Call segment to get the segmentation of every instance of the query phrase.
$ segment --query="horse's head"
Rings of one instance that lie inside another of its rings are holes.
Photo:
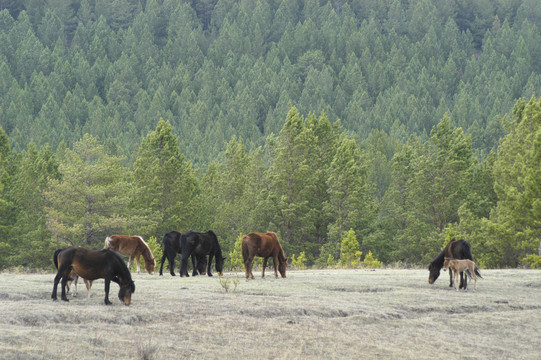
[[[433,263],[431,263],[428,268],[429,272],[429,278],[428,280],[429,284],[433,284],[436,281],[440,274],[440,267],[437,266]]]
[[[449,268],[450,259],[451,261],[452,259],[448,257],[445,257],[444,260],[443,269],[445,270]]]
[[[152,275],[153,275],[156,263],[155,259],[154,258],[147,260],[145,258],[145,267],[148,273]]]
[[[280,273],[283,278],[286,278],[286,271],[288,260],[288,258],[286,258],[282,261],[279,261],[279,264],[278,269]]]
[[[222,276],[224,265],[225,259],[226,258],[219,255],[216,258],[216,270],[220,276],[221,274]]]
[[[133,281],[130,281],[121,285],[120,284],[120,288],[118,296],[121,301],[127,306],[131,304],[131,294],[136,291],[135,290],[135,286]]]

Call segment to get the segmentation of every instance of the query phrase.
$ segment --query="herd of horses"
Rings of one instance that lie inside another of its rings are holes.
[[[136,290],[129,270],[133,261],[137,263],[137,272],[140,273],[140,257],[144,258],[146,272],[153,275],[156,262],[151,250],[147,243],[139,236],[111,235],[106,238],[104,250],[95,250],[74,246],[56,250],[53,256],[54,263],[57,268],[51,298],[56,302],[58,285],[61,281],[61,300],[69,301],[66,294],[72,286],[72,296],[77,296],[77,282],[79,277],[84,280],[87,290],[87,299],[93,281],[100,278],[105,280],[105,304],[110,305],[109,292],[111,280],[120,286],[118,297],[126,306],[131,304],[131,296]],[[166,258],[169,263],[170,274],[175,277],[174,266],[176,255],[181,253],[180,268],[180,277],[188,276],[188,262],[191,258],[193,270],[192,276],[205,275],[212,276],[211,267],[214,259],[216,272],[221,276],[224,266],[224,258],[216,235],[212,230],[205,233],[191,231],[183,232],[172,231],[165,234],[163,240],[163,254],[158,275],[163,275],[163,266]],[[475,289],[477,277],[482,278],[477,267],[473,262],[470,245],[466,241],[453,238],[429,265],[429,283],[433,284],[439,276],[441,269],[449,269],[450,287],[455,286],[456,290],[460,288],[466,290],[468,277],[475,279]],[[265,277],[265,270],[269,258],[273,259],[275,277],[278,278],[278,272],[285,279],[288,260],[275,232],[255,233],[242,235],[241,243],[246,279],[255,279],[251,270],[255,256],[263,258],[262,277]],[[120,255],[129,256],[128,266]],[[460,274],[460,285],[456,284]]]

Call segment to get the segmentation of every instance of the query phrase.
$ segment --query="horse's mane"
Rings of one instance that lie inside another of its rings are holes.
[[[124,277],[125,275],[128,281],[129,279],[129,282],[132,282],[131,274],[123,258],[116,252],[112,250],[108,249],[103,249],[99,252],[105,253],[109,253],[113,255],[120,262],[123,274]]]
[[[221,257],[222,256],[222,252],[221,247],[218,241],[217,236],[212,230],[209,230],[207,233],[211,235],[214,239],[216,247],[216,255]]]
[[[144,260],[150,262],[154,262],[155,265],[155,260],[151,250],[147,243],[145,241],[141,236],[135,236],[140,239],[142,244],[144,245],[144,249],[142,253]]]
[[[443,267],[445,257],[452,257],[451,250],[452,244],[454,244],[458,240],[454,237],[434,259],[431,263],[432,266],[436,266],[440,268]]]
[[[270,232],[268,230],[266,234],[274,238],[275,238],[276,242],[280,249],[279,256],[280,254],[279,259],[283,261],[286,260],[285,252],[275,232]]]

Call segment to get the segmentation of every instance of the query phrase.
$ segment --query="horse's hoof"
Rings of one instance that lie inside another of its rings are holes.
[[[112,305],[112,302],[108,301],[105,301],[105,305]]]
[[[61,299],[66,302],[69,302],[69,299],[65,298]]]

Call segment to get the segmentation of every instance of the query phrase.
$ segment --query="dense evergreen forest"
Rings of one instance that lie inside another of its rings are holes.
[[[215,230],[226,253],[233,251],[240,233],[276,230],[288,255],[306,255],[308,265],[325,266],[342,260],[344,240],[353,240],[363,257],[368,253],[387,264],[424,265],[455,235],[471,242],[475,259],[484,266],[540,266],[541,208],[541,98],[541,19],[541,8],[536,0],[182,0],[0,0],[0,268],[22,266],[33,269],[50,268],[52,250],[72,243],[100,249],[106,236],[114,233],[137,234],[158,243],[166,231]]]

